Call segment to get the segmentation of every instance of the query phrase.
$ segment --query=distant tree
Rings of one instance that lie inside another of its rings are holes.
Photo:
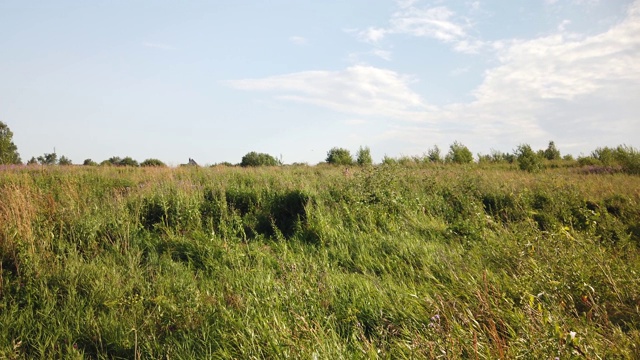
[[[0,121],[0,164],[21,164],[21,160],[19,154],[17,150],[17,146],[12,142],[13,134],[9,128],[5,123]]]
[[[85,159],[83,163],[84,166],[97,166],[98,164],[94,161],[90,159]]]
[[[121,158],[117,156],[115,156],[101,162],[100,165],[103,166],[123,166],[138,167],[139,165],[137,161],[130,157]]]
[[[152,158],[144,160],[141,164],[140,162],[140,166],[145,167],[166,167],[166,164],[159,160],[160,159],[155,159]]]
[[[488,154],[486,155],[485,155],[478,153],[477,155],[478,159],[478,163],[482,164],[491,163],[492,161],[492,156]]]
[[[542,157],[531,149],[530,145],[526,144],[522,144],[518,146],[515,152],[519,168],[522,170],[530,172],[539,172],[542,168],[542,163],[541,161]]]
[[[31,165],[38,164],[38,162],[36,158],[35,157],[31,157],[31,158],[27,163],[27,165]]]
[[[440,148],[436,145],[435,145],[427,151],[427,156],[430,162],[435,163],[439,163],[443,162],[443,161]]]
[[[398,162],[398,160],[394,158],[390,157],[386,155],[385,155],[382,160],[382,164],[385,165],[396,165]]]
[[[57,163],[57,154],[55,153],[46,153],[42,156],[39,156],[37,159],[40,164],[45,165],[56,165]]]
[[[561,154],[560,152],[555,145],[554,141],[550,141],[546,150],[544,150],[544,157],[548,160],[560,160],[561,158]]]
[[[70,159],[63,155],[59,160],[58,163],[59,165],[66,166],[72,165],[72,161]]]
[[[352,165],[354,162],[353,158],[349,150],[343,148],[333,147],[327,154],[326,162],[330,164],[337,165]]]
[[[591,153],[591,157],[598,160],[602,165],[609,166],[613,165],[617,161],[616,156],[616,150],[608,147],[599,147]]]
[[[274,157],[268,154],[264,153],[258,153],[254,151],[248,153],[243,157],[241,161],[240,166],[245,167],[270,166],[276,166],[281,165],[280,161],[279,161]]]
[[[138,167],[139,165],[139,163],[137,161],[130,157],[125,157],[119,162],[118,166],[123,166]]]
[[[455,141],[451,146],[450,144],[450,150],[446,156],[445,160],[450,163],[462,164],[469,163],[473,162],[473,155],[471,151],[464,145],[459,142]]]
[[[573,155],[569,154],[567,154],[562,157],[562,159],[565,161],[574,161],[574,159]]]
[[[369,147],[360,147],[356,155],[358,165],[362,166],[366,166],[374,164],[373,163]]]

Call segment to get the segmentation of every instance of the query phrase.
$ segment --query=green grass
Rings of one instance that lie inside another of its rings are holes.
[[[322,167],[133,169],[129,168],[17,168],[0,173],[0,358],[169,358],[278,358],[336,359],[345,358],[459,358],[482,359],[513,358],[640,358],[640,177],[621,174],[587,175],[563,167],[530,174],[503,167],[453,166],[393,166],[349,170]]]

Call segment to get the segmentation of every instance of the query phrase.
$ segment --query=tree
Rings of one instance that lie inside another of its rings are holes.
[[[38,162],[36,158],[35,157],[31,157],[31,158],[27,163],[27,165],[33,165],[38,164]]]
[[[72,161],[68,158],[65,156],[63,156],[59,159],[58,164],[64,166],[72,165]]]
[[[471,151],[464,145],[456,141],[450,146],[450,150],[446,157],[446,161],[458,164],[462,164],[469,163],[473,162],[473,155]]]
[[[244,156],[241,161],[240,166],[245,167],[270,166],[277,166],[281,165],[280,161],[279,161],[274,157],[268,154],[264,153],[258,153],[254,151],[248,153]]]
[[[326,162],[330,164],[339,165],[352,165],[354,162],[353,158],[349,150],[343,148],[333,147],[327,154]]]
[[[155,159],[151,158],[143,161],[140,165],[140,166],[145,167],[166,167],[166,164],[159,160],[160,159]]]
[[[9,128],[6,124],[0,121],[0,164],[21,164],[21,160],[19,154],[17,150],[17,146],[12,142],[13,134]]]
[[[57,155],[54,151],[54,153],[46,153],[42,156],[39,156],[37,159],[40,164],[45,165],[56,165],[57,163]]]
[[[139,165],[137,161],[130,157],[124,157],[118,164],[118,166],[125,166],[138,167]]]
[[[84,166],[97,166],[98,164],[94,161],[91,159],[85,159],[83,163]]]
[[[554,141],[550,141],[547,148],[544,152],[544,157],[548,160],[559,160],[561,159],[561,155],[560,151],[556,148]]]
[[[542,166],[541,157],[533,151],[529,144],[522,144],[518,146],[515,152],[519,168],[522,170],[530,172],[537,172],[541,170]]]
[[[363,166],[368,166],[373,164],[373,161],[371,156],[369,147],[360,147],[357,153],[356,152],[357,161],[358,165]]]
[[[435,163],[441,163],[442,161],[441,151],[439,147],[435,144],[433,147],[428,150],[427,156],[430,162]]]

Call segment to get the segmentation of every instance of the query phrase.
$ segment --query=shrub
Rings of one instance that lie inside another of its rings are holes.
[[[145,167],[166,167],[166,164],[161,161],[157,159],[150,158],[143,161],[140,165],[140,166]]]
[[[245,167],[268,166],[276,166],[281,165],[280,161],[279,161],[274,157],[268,154],[264,153],[251,152],[243,156],[240,166]]]
[[[343,148],[333,147],[327,154],[326,162],[330,164],[339,165],[352,165],[354,162],[353,158],[349,150]]]
[[[0,164],[21,164],[21,160],[19,154],[17,150],[17,146],[12,141],[13,134],[7,125],[0,121]]]
[[[546,150],[544,150],[544,157],[548,160],[559,160],[561,157],[560,151],[556,148],[554,141],[550,141],[548,146]]]
[[[98,164],[94,161],[90,159],[85,159],[83,163],[84,166],[97,166]]]
[[[356,155],[358,165],[363,166],[372,165],[373,161],[370,153],[370,149],[368,147],[364,147],[364,148],[360,147]]]
[[[519,168],[522,170],[530,172],[539,172],[542,168],[542,164],[540,156],[534,152],[528,144],[519,145],[515,152]]]
[[[450,150],[446,157],[446,161],[450,163],[462,164],[469,163],[473,162],[473,155],[471,151],[464,145],[456,141],[450,146]]]
[[[441,163],[443,160],[441,154],[440,148],[436,145],[435,145],[427,151],[427,156],[430,162],[435,163]]]
[[[66,156],[62,156],[59,160],[58,164],[62,166],[67,166],[72,165],[72,161],[68,158]]]

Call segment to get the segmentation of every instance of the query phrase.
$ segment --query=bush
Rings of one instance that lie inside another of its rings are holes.
[[[356,155],[358,165],[363,166],[372,165],[373,161],[370,153],[370,149],[367,147],[364,148],[360,147]]]
[[[84,166],[97,166],[98,164],[94,161],[90,159],[85,159],[83,163]]]
[[[67,166],[72,165],[72,161],[68,158],[66,156],[62,156],[59,160],[58,164],[62,166]]]
[[[561,157],[560,151],[556,148],[554,141],[550,141],[548,146],[546,150],[544,152],[544,157],[548,160],[559,160]]]
[[[274,157],[268,154],[264,153],[251,152],[243,156],[240,166],[245,167],[268,166],[277,166],[281,165],[280,161],[279,161]]]
[[[143,161],[140,165],[140,166],[145,167],[166,167],[166,164],[161,161],[160,160],[151,158],[152,159],[147,159]]]
[[[428,151],[427,156],[429,161],[433,163],[441,163],[442,161],[441,151],[437,145],[435,145],[430,149]]]
[[[446,157],[446,161],[450,163],[462,164],[469,163],[473,162],[473,155],[471,151],[467,147],[457,141],[450,145],[450,150]]]
[[[349,150],[343,148],[333,147],[327,154],[326,162],[330,164],[339,165],[352,165],[354,162],[353,158]]]
[[[530,172],[539,172],[542,168],[542,164],[540,156],[534,152],[528,144],[519,145],[515,152],[519,168],[522,170]]]

